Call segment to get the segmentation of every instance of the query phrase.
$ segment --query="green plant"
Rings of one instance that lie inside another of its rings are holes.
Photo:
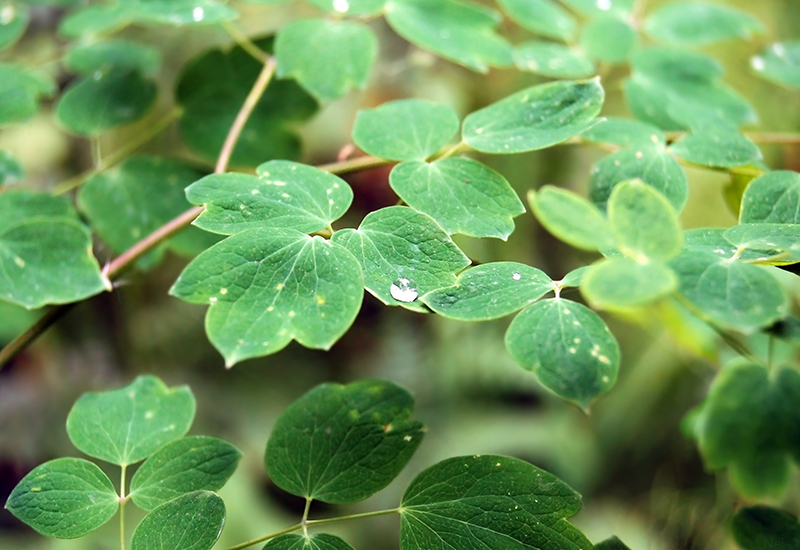
[[[235,27],[236,6],[214,1],[121,0],[74,7],[58,29],[71,42],[56,62],[76,76],[52,108],[56,121],[70,133],[90,139],[99,151],[101,134],[145,117],[156,101],[163,51],[122,33],[133,27],[219,25],[237,42],[235,48],[207,50],[182,68],[173,103],[158,122],[105,158],[97,152],[96,167],[45,192],[10,187],[24,176],[18,162],[6,152],[0,161],[0,298],[28,309],[55,305],[0,353],[2,366],[52,324],[71,304],[111,289],[125,270],[155,268],[167,249],[192,257],[169,293],[187,302],[207,305],[206,332],[228,365],[280,351],[293,340],[309,348],[328,349],[350,328],[367,291],[385,305],[462,321],[487,321],[516,314],[504,337],[509,354],[551,392],[589,412],[592,403],[615,387],[621,360],[619,344],[595,309],[634,315],[660,310],[679,336],[703,325],[740,358],[724,364],[705,399],[684,423],[710,470],[727,470],[738,493],[746,499],[778,498],[786,489],[793,464],[800,458],[797,360],[784,350],[797,345],[795,265],[800,262],[800,174],[787,170],[769,171],[757,143],[798,143],[797,134],[744,134],[740,128],[757,124],[755,108],[723,80],[722,64],[693,48],[767,32],[754,16],[721,4],[682,1],[647,10],[644,1],[498,0],[499,9],[453,0],[311,0],[325,15],[290,21],[273,37],[251,40]],[[475,71],[513,68],[560,80],[528,86],[460,118],[450,106],[422,99],[402,99],[359,111],[353,123],[352,141],[368,155],[315,167],[302,163],[296,125],[348,91],[366,86],[380,49],[371,21],[381,16],[396,34],[415,46]],[[525,207],[505,177],[488,165],[493,155],[515,155],[562,145],[595,145],[609,154],[594,164],[587,197],[552,185],[528,192],[527,201],[540,224],[560,240],[597,255],[559,279],[521,261],[471,261],[452,236],[507,240]],[[684,165],[730,175],[724,195],[738,219],[732,227],[683,229],[680,215],[691,195]],[[47,73],[4,62],[0,67],[0,125],[28,120],[58,88]],[[379,208],[353,220],[353,189],[340,175],[393,164],[388,181],[402,204]],[[800,43],[776,42],[750,61],[755,74],[790,88],[800,88]],[[135,151],[177,119],[183,145],[194,155],[191,164],[172,156],[132,156]],[[8,1],[0,6],[11,15],[0,27],[0,45],[11,47],[25,29],[30,7]],[[614,106],[600,119],[607,91],[622,89],[632,119],[617,117]],[[95,235],[120,255],[102,268],[90,248]],[[511,41],[497,30],[503,13],[515,38],[530,32],[553,41]],[[563,290],[577,287],[589,307],[561,295]],[[124,500],[126,458],[115,457],[123,472],[119,499]],[[105,483],[105,513],[112,512],[110,485]],[[76,190],[77,209],[61,194]],[[575,534],[576,548],[589,543]]]

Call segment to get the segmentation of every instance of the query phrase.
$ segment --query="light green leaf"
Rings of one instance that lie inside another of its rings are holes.
[[[695,425],[695,434],[705,465],[712,470],[727,468],[734,486],[746,498],[751,499],[769,496],[776,497],[782,493],[789,481],[789,458],[800,459],[800,439],[795,428],[800,422],[800,416],[795,405],[800,397],[800,373],[788,368],[780,369],[772,375],[762,366],[744,363],[724,368],[715,380],[701,409]]]
[[[580,284],[581,291],[588,302],[596,309],[626,309],[644,306],[670,294],[677,289],[678,281],[672,270],[661,262],[647,262],[641,263],[631,258],[612,258],[590,267]]]
[[[282,28],[275,42],[275,49],[278,76],[294,78],[319,101],[324,102],[338,98],[354,88],[365,88],[371,70],[378,53],[378,42],[373,32],[366,26],[358,23],[340,22],[313,19],[296,21]]]
[[[669,147],[670,152],[686,161],[703,166],[729,168],[743,166],[755,163],[762,159],[762,154],[758,146],[738,131],[736,127],[721,126],[702,129],[686,136]]]
[[[568,46],[546,42],[526,42],[515,47],[513,53],[515,65],[521,70],[554,78],[585,78],[595,74],[595,66],[582,51]]]
[[[800,41],[774,43],[759,56],[751,58],[751,65],[756,73],[768,80],[793,88],[800,88]]]
[[[506,67],[512,65],[510,44],[494,30],[501,19],[498,13],[475,3],[452,0],[390,0],[386,5],[386,20],[393,30],[413,44],[473,70],[486,73],[490,67]]]
[[[615,186],[624,181],[638,179],[651,186],[662,194],[678,213],[682,210],[688,198],[688,180],[682,168],[661,145],[640,145],[619,151],[606,157],[599,162],[592,171],[590,181],[589,198],[595,205],[604,210]]]
[[[546,37],[568,42],[572,41],[577,25],[575,18],[558,4],[551,0],[498,0],[499,5],[508,16],[524,28],[532,32]]]
[[[644,21],[644,31],[656,41],[671,45],[684,46],[700,46],[723,40],[737,38],[747,38],[764,32],[764,28],[760,21],[747,13],[718,3],[695,1],[681,1],[664,5],[650,14]]]
[[[345,229],[335,233],[332,240],[346,248],[355,255],[363,270],[366,289],[384,303],[388,305],[399,305],[418,311],[425,311],[425,307],[416,301],[417,297],[434,290],[455,284],[457,273],[470,264],[470,260],[465,256],[433,219],[410,208],[397,206],[380,209],[367,215],[357,230]]]
[[[214,0],[118,0],[120,4],[128,8],[138,21],[180,26],[194,24],[214,24],[235,19],[239,15],[234,9]]]
[[[788,223],[795,224],[800,223],[800,173],[783,170],[764,174],[753,180],[746,189],[742,199],[739,222],[744,223]]]
[[[42,76],[28,71],[18,66],[4,63],[0,63],[0,127],[26,120],[38,112],[38,101],[43,97],[50,97],[55,91],[55,84]]]
[[[131,550],[165,550],[169,549],[194,550],[210,550],[219,538],[225,522],[226,512],[223,500],[213,492],[205,491],[195,491],[181,496],[165,503],[150,512],[139,524],[132,535]]]
[[[554,283],[547,275],[538,269],[514,262],[494,262],[473,267],[462,272],[453,286],[439,289],[422,296],[421,300],[435,312],[445,317],[466,321],[479,321],[503,317],[526,307],[554,289]]]
[[[463,127],[463,140],[475,149],[487,153],[516,153],[541,149],[560,143],[586,130],[596,123],[604,98],[604,92],[598,78],[587,81],[564,81],[535,86],[521,91],[471,114],[465,119]]]
[[[663,194],[640,180],[627,180],[615,186],[610,196],[607,207],[610,227],[616,241],[616,248],[624,254],[638,261],[666,261],[678,255],[682,249],[683,236],[677,214]]]
[[[0,149],[0,186],[7,185],[13,185],[23,180],[25,176],[24,170],[21,164],[6,150]]]
[[[400,550],[415,550],[439,548],[513,548],[521,550],[575,550],[591,548],[591,543],[567,519],[580,510],[581,496],[555,476],[519,459],[493,455],[453,457],[438,463],[419,474],[407,489],[401,502]]]
[[[540,301],[528,307],[515,317],[505,334],[505,345],[511,355],[524,368],[533,372],[539,382],[546,388],[565,400],[573,402],[586,411],[594,399],[614,386],[619,368],[620,354],[616,340],[600,317],[585,306],[560,298],[554,298]]]
[[[97,4],[82,7],[68,14],[60,23],[58,33],[67,38],[79,38],[85,36],[91,37],[109,34],[128,25],[133,21],[134,17],[130,10],[120,4]]]
[[[295,495],[331,503],[350,503],[366,499],[389,484],[405,466],[418,447],[426,430],[420,422],[410,419],[414,404],[413,398],[408,391],[388,381],[362,380],[347,385],[322,384],[308,392],[285,409],[276,422],[267,444],[265,460],[268,475],[276,485]]]
[[[33,310],[47,304],[58,304],[78,301],[106,290],[110,290],[110,283],[103,275],[97,262],[91,252],[91,236],[87,228],[83,225],[67,200],[24,190],[8,190],[0,195],[0,298]]]
[[[222,234],[234,234],[251,229],[278,228],[292,228],[307,234],[324,229],[346,212],[352,202],[353,194],[348,184],[336,176],[313,167],[292,162],[276,160],[260,165],[257,177],[239,173],[212,174],[186,188],[186,196],[192,204],[205,206],[205,211],[195,220],[194,225],[206,230]]]
[[[135,504],[148,512],[168,501],[190,492],[200,490],[216,491],[223,487],[235,470],[242,455],[241,451],[226,441],[206,436],[191,436],[175,440],[161,447],[143,463],[131,479],[130,496]]]
[[[745,332],[752,332],[785,316],[787,312],[787,299],[779,283],[766,267],[753,265],[739,261],[726,260],[718,255],[707,252],[686,251],[670,262],[670,266],[679,277],[679,290],[693,306],[718,325]]]
[[[127,40],[117,39],[111,39],[101,42],[73,47],[65,56],[64,61],[68,69],[81,75],[90,75],[96,71],[103,73],[115,68],[120,69],[126,69],[138,71],[144,75],[153,76],[161,66],[161,53],[158,49],[148,45]]]
[[[534,214],[539,221],[548,231],[561,240],[575,247],[593,251],[613,245],[613,239],[607,219],[596,207],[575,193],[549,185],[545,185],[536,192],[531,191],[528,195],[528,201]]]
[[[723,228],[697,228],[699,229],[688,230],[684,232],[684,249],[688,251],[704,252],[714,254],[726,259],[736,258],[749,262],[757,262],[761,263],[768,258],[771,254],[762,250],[749,250],[745,248],[739,249],[723,236],[727,230]]]
[[[86,393],[74,404],[67,418],[67,432],[73,444],[87,455],[121,466],[133,464],[149,456],[163,445],[181,437],[188,431],[194,417],[196,405],[191,391],[185,386],[169,388],[158,378],[151,376],[140,376],[130,385],[116,390]]]
[[[476,237],[494,237],[506,240],[514,229],[513,218],[523,213],[525,209],[512,187],[502,175],[473,159],[449,157],[432,163],[418,162],[405,162],[395,167],[390,174],[390,186],[409,206],[434,218],[448,234],[459,233]]]
[[[28,26],[30,18],[28,9],[24,6],[17,5],[9,0],[4,0],[0,5],[0,51],[12,46],[21,38]]]
[[[79,135],[93,136],[111,128],[131,123],[143,117],[155,103],[157,92],[156,84],[151,80],[144,77],[137,71],[117,68],[104,72],[96,72],[90,77],[80,80],[68,88],[60,98],[56,107],[56,117],[68,130]]]
[[[435,153],[449,141],[458,130],[460,121],[454,111],[449,107],[420,99],[410,99],[388,102],[376,108],[358,111],[354,125],[353,132],[354,142],[364,151],[374,156],[394,160],[406,161],[426,159]]]
[[[93,463],[79,458],[60,458],[42,464],[26,475],[12,491],[5,505],[8,511],[42,535],[63,539],[71,539],[83,536],[99,528],[114,516],[119,506],[119,500],[113,485],[106,475]]]
[[[800,526],[796,517],[781,510],[764,505],[756,505],[752,506],[743,506],[737,510],[731,521],[731,532],[736,543],[744,550],[762,550],[768,548],[778,548],[789,545],[800,538]]]
[[[592,266],[582,266],[567,273],[564,278],[559,281],[554,281],[561,287],[579,287],[584,277],[591,267]]]
[[[624,62],[637,43],[637,31],[626,21],[616,16],[600,16],[589,21],[581,30],[580,41],[581,50],[586,51],[586,55],[601,62],[618,63]]]
[[[316,535],[306,536],[291,534],[283,535],[279,537],[272,539],[264,546],[262,550],[356,550],[341,538],[324,533]]]
[[[263,356],[279,351],[294,339],[306,347],[328,349],[347,331],[359,310],[363,296],[363,276],[358,261],[343,247],[319,237],[311,237],[293,229],[264,228],[248,230],[229,237],[202,253],[187,266],[169,293],[188,302],[210,305],[206,318],[206,331],[211,342],[224,355],[228,368],[244,359]]]
[[[738,248],[757,251],[768,254],[771,258],[770,264],[788,264],[800,262],[800,224],[777,224],[767,223],[757,224],[742,224],[731,227],[723,233],[723,237]]]
[[[560,0],[572,9],[584,15],[593,17],[611,14],[622,15],[627,15],[632,11],[635,0]]]
[[[187,65],[179,78],[176,91],[176,102],[185,110],[179,125],[182,140],[193,152],[212,162],[216,161],[231,126],[262,68],[261,64],[238,46],[229,50],[214,49],[205,53]],[[313,98],[291,80],[278,80],[271,83],[259,101],[245,126],[231,158],[231,166],[254,166],[271,159],[297,159],[300,155],[300,140],[290,125],[310,118],[318,108]],[[268,53],[272,50],[272,40],[258,40],[255,44]]]
[[[93,176],[82,186],[78,196],[78,203],[81,211],[90,221],[94,230],[108,243],[115,252],[121,253],[189,208],[184,193],[185,187],[200,178],[202,174],[177,161],[162,158],[132,156],[117,166]],[[197,229],[189,229],[140,259],[138,265],[144,268],[151,267],[159,262],[167,246],[180,250],[188,247],[189,233],[195,233],[195,239],[202,232]]]
[[[387,0],[307,0],[312,4],[328,12],[352,16],[377,15],[382,11]],[[271,2],[267,0],[267,3],[280,3],[287,0],[272,0]],[[259,0],[262,4],[264,0]]]
[[[650,145],[658,145],[665,146],[666,138],[662,131],[655,126],[638,120],[609,117],[584,132],[579,136],[584,140],[597,143],[606,143],[626,147]]]

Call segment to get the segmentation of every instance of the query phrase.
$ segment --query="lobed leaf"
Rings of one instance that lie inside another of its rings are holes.
[[[169,388],[155,376],[139,376],[129,385],[116,390],[86,393],[79,398],[73,406],[67,418],[67,431],[70,439],[77,448],[88,455],[121,466],[131,465],[148,457],[162,446],[183,436],[188,430],[193,420],[196,407],[195,399],[188,386]]]
[[[287,534],[272,539],[264,546],[262,550],[356,550],[342,539],[333,535],[323,533],[317,535],[305,536],[293,534]]]
[[[524,28],[534,33],[550,38],[567,42],[571,42],[575,34],[577,23],[575,17],[553,0],[499,0],[498,2],[503,11],[513,20]]]
[[[219,538],[225,522],[226,512],[223,500],[213,492],[205,491],[195,491],[164,503],[145,516],[134,531],[131,541],[131,550],[164,550],[168,549],[195,550],[210,550]]]
[[[772,44],[769,48],[765,49],[760,56],[756,56],[751,59],[751,66],[757,74],[766,79],[791,88],[800,88],[800,40],[790,42],[780,42]]]
[[[656,41],[671,45],[682,46],[700,46],[723,40],[737,38],[747,38],[764,32],[764,27],[759,20],[747,13],[718,3],[698,1],[681,1],[665,5],[654,11],[645,19],[643,28],[648,35]]]
[[[613,238],[607,218],[593,205],[575,193],[549,185],[545,185],[536,192],[529,192],[528,200],[532,210],[539,222],[551,233],[563,241],[578,248],[595,251],[613,245]]]
[[[265,460],[268,476],[281,488],[298,496],[330,503],[350,503],[366,499],[389,484],[405,466],[421,442],[425,429],[421,423],[410,419],[414,402],[410,392],[390,382],[377,380],[363,380],[346,385],[322,384],[308,392],[285,409],[276,422],[266,447]]]
[[[559,44],[538,41],[520,44],[515,47],[513,52],[514,64],[521,70],[555,78],[585,78],[595,74],[595,67],[591,60],[586,57],[582,50]]]
[[[742,199],[739,219],[740,223],[788,223],[795,224],[800,223],[800,174],[790,171],[782,170],[764,174],[753,180],[746,189]]]

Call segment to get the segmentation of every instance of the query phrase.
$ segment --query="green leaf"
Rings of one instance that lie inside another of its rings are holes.
[[[591,267],[592,266],[583,266],[569,272],[564,278],[559,281],[553,281],[561,287],[579,287],[584,277]]]
[[[567,519],[580,510],[581,496],[555,476],[519,459],[501,456],[481,455],[451,458],[438,463],[419,474],[406,490],[401,503],[401,525],[400,550],[414,550],[440,548],[513,548],[521,550],[576,550],[590,548],[592,544]]]
[[[764,32],[764,28],[760,21],[747,13],[718,3],[695,1],[682,1],[664,5],[650,14],[644,21],[644,30],[655,41],[678,46],[700,46],[723,40],[737,38],[747,38]]]
[[[734,486],[747,499],[781,495],[789,480],[789,457],[800,460],[800,440],[797,429],[800,417],[795,405],[800,397],[800,373],[784,367],[771,375],[764,367],[745,363],[727,367],[720,372],[702,406],[695,430],[700,450],[707,468],[717,470],[727,467]]]
[[[619,63],[624,62],[637,43],[637,32],[626,20],[613,16],[600,16],[591,20],[583,27],[580,37],[580,46],[587,56],[602,62]]]
[[[185,110],[179,125],[182,140],[193,152],[212,162],[216,161],[229,130],[262,68],[261,64],[238,46],[229,50],[210,50],[187,65],[179,78],[176,93],[176,101]],[[294,159],[300,157],[300,142],[291,125],[309,119],[318,109],[315,100],[294,82],[289,80],[272,81],[256,105],[234,150],[230,163],[234,166],[254,166],[271,159]],[[255,44],[269,53],[272,49],[272,40],[258,40]]]
[[[202,253],[187,266],[169,293],[188,302],[210,305],[206,318],[206,331],[212,343],[224,356],[228,367],[244,359],[263,356],[279,351],[294,339],[306,347],[328,349],[347,331],[359,310],[363,296],[363,276],[358,261],[343,247],[319,237],[312,237],[291,229],[263,228],[248,230],[229,237]]]
[[[9,0],[0,2],[0,51],[12,46],[21,38],[28,26],[30,16],[27,7],[16,5]]]
[[[86,36],[91,37],[109,34],[128,25],[133,21],[134,17],[130,10],[120,4],[96,4],[80,8],[68,14],[60,23],[58,33],[67,38],[78,38]]]
[[[604,322],[597,314],[580,304],[559,298],[537,301],[514,318],[505,335],[505,344],[509,352],[522,367],[533,372],[539,382],[546,388],[565,400],[573,402],[586,411],[594,399],[611,389],[616,381],[620,359],[619,346]]]
[[[550,38],[570,43],[574,37],[577,25],[575,18],[558,4],[551,0],[499,0],[498,2],[503,11],[513,20],[526,29],[534,33]]]
[[[598,78],[587,81],[564,81],[535,86],[521,91],[469,115],[463,122],[463,140],[476,150],[488,153],[516,153],[542,149],[562,142],[584,131],[594,125],[604,99],[604,92]]]
[[[589,198],[595,205],[604,210],[607,208],[607,203],[615,187],[623,181],[638,179],[651,186],[662,194],[678,213],[682,210],[688,199],[688,180],[682,168],[672,156],[661,145],[640,145],[619,151],[607,156],[598,163],[592,171],[590,181]]]
[[[549,185],[545,185],[536,192],[531,191],[528,195],[528,201],[534,214],[538,220],[548,231],[561,240],[578,248],[595,251],[613,245],[613,239],[607,219],[596,207],[575,193]]]
[[[670,268],[660,262],[640,262],[630,258],[611,258],[591,267],[580,283],[582,293],[588,302],[596,309],[626,309],[644,306],[668,295],[675,291],[678,285],[677,278]]]
[[[99,134],[106,130],[131,123],[141,118],[148,112],[155,102],[157,94],[157,86],[153,81],[141,75],[138,71],[121,68],[117,68],[104,72],[97,71],[87,78],[81,79],[66,90],[60,98],[56,107],[56,116],[59,122],[70,131],[79,135],[92,136]]]
[[[582,139],[596,143],[604,143],[627,147],[650,145],[659,145],[664,146],[666,142],[666,137],[660,129],[650,124],[637,120],[609,117],[579,135]]]
[[[353,138],[356,145],[369,154],[378,157],[399,161],[425,160],[447,144],[459,128],[459,119],[451,108],[425,100],[415,99],[388,102],[376,108],[359,111],[356,117],[353,130]]]
[[[263,548],[263,550],[356,550],[341,538],[328,534],[322,534],[306,536],[290,534],[280,536],[269,541]]]
[[[494,237],[506,240],[514,229],[513,218],[523,213],[525,209],[512,187],[502,175],[481,163],[472,159],[450,157],[433,163],[417,162],[405,162],[395,167],[390,174],[390,186],[409,206],[434,218],[448,234],[459,233],[476,237]]]
[[[387,0],[307,0],[312,4],[328,12],[353,16],[376,15],[382,11]],[[267,0],[267,3],[280,3],[285,0]],[[262,4],[265,0],[259,0]]]
[[[632,11],[635,0],[560,0],[565,4],[572,9],[584,15],[593,17],[611,14],[622,15],[627,15]]]
[[[686,136],[669,147],[670,152],[682,159],[692,163],[704,166],[728,168],[743,166],[755,163],[762,159],[762,154],[758,146],[735,128],[724,125],[700,130]]]
[[[239,15],[234,9],[214,0],[118,0],[120,4],[128,8],[138,21],[180,26],[192,24],[214,24],[235,19]]]
[[[538,41],[536,42],[526,42],[515,47],[513,53],[515,65],[521,70],[554,78],[586,78],[596,73],[594,65],[581,50],[564,45]]]
[[[751,66],[757,74],[766,79],[793,88],[800,88],[800,40],[791,42],[780,42],[772,44],[769,48],[765,49],[760,56],[756,56],[751,59]]]
[[[399,305],[418,311],[425,311],[425,307],[416,301],[417,297],[434,290],[455,284],[457,273],[470,264],[470,260],[465,256],[433,219],[408,207],[395,206],[381,209],[367,215],[357,230],[347,229],[335,232],[333,242],[345,247],[356,256],[363,270],[366,289],[386,305]]]
[[[624,254],[640,262],[651,261],[666,261],[678,255],[682,249],[683,238],[678,215],[664,195],[640,180],[629,180],[620,183],[614,187],[607,204],[609,224],[616,241],[616,248]]]
[[[738,261],[731,261],[709,252],[693,251],[686,251],[670,262],[670,266],[679,277],[679,291],[701,312],[716,324],[744,332],[752,332],[785,316],[787,312],[787,299],[779,283],[767,268]]]
[[[800,526],[796,517],[776,508],[763,505],[743,506],[737,510],[731,522],[731,532],[737,544],[744,550],[761,550],[769,548],[790,548],[795,545],[800,537]]]
[[[747,262],[762,262],[771,255],[759,250],[749,250],[745,248],[739,249],[728,240],[724,236],[726,229],[722,228],[699,228],[684,232],[684,249],[690,251],[704,252],[714,254],[726,259],[731,259],[735,257]]]
[[[127,40],[117,39],[111,39],[105,41],[92,44],[73,47],[65,56],[64,61],[68,69],[81,75],[90,75],[96,71],[106,72],[114,68],[136,70],[145,75],[151,76],[158,72],[161,65],[161,53],[158,49],[148,45]]]
[[[800,173],[783,170],[764,174],[753,180],[746,189],[742,199],[739,221],[743,223],[788,223],[795,224],[800,223]]]
[[[210,550],[219,538],[225,522],[226,511],[223,500],[213,492],[205,491],[195,491],[181,496],[165,503],[150,512],[139,524],[134,531],[131,542],[131,550],[164,550],[169,549],[194,550]]]
[[[347,211],[352,201],[353,193],[348,184],[336,176],[313,167],[292,162],[276,160],[259,165],[257,177],[239,173],[211,174],[186,188],[186,196],[192,204],[205,206],[204,211],[193,224],[207,231],[223,234],[235,234],[251,229],[280,228],[291,228],[306,233],[312,233],[326,228]]]
[[[43,97],[50,97],[55,91],[55,84],[38,74],[29,72],[18,66],[4,63],[0,63],[0,127],[10,124],[24,121],[31,117],[38,112],[38,101]]]
[[[119,501],[112,482],[96,465],[86,460],[74,458],[59,458],[40,465],[25,476],[10,494],[5,506],[13,515],[43,535],[63,539],[69,539],[81,537],[99,528],[114,516],[119,506]]]
[[[612,535],[612,537],[594,545],[593,550],[630,550],[630,548],[623,543],[618,537]]]
[[[492,262],[471,268],[462,272],[453,286],[439,289],[422,296],[421,300],[435,312],[445,317],[466,321],[476,321],[500,318],[515,312],[529,305],[555,289],[553,281],[544,273],[538,269],[514,262]]]
[[[36,322],[43,312],[40,310],[34,311],[30,311],[20,306],[3,301],[0,301],[0,342],[6,343],[10,342]]]
[[[759,251],[767,253],[771,264],[790,264],[800,262],[800,224],[777,224],[767,223],[765,224],[743,224],[731,227],[723,233],[723,237],[738,248]]]
[[[485,73],[489,67],[506,67],[512,65],[510,44],[501,36],[494,31],[501,19],[498,13],[477,4],[451,0],[390,0],[386,5],[385,13],[386,21],[399,35],[415,45],[473,70]]]
[[[200,178],[202,174],[180,162],[164,158],[132,156],[113,168],[92,176],[82,187],[78,196],[78,203],[81,211],[90,221],[93,227],[115,252],[121,253],[189,208],[184,193],[185,187]],[[181,250],[185,247],[188,237],[186,233],[181,233],[166,244],[158,247],[140,260],[138,266],[145,268],[154,266],[161,258],[165,249],[174,243],[172,247]],[[188,231],[200,233],[197,228]]]
[[[282,28],[275,42],[275,49],[278,76],[294,78],[319,101],[324,102],[338,98],[354,88],[365,88],[371,70],[378,53],[378,42],[373,31],[364,25],[356,23],[330,21],[313,19],[296,21]]]
[[[166,502],[186,493],[199,490],[216,491],[223,487],[235,470],[243,453],[229,443],[213,437],[201,436],[191,436],[175,440],[161,447],[143,463],[131,479],[130,495],[134,503],[144,510],[149,511]]]
[[[13,185],[18,183],[24,179],[25,175],[24,169],[20,163],[6,150],[0,149],[0,186],[7,185]]]
[[[58,304],[78,301],[106,290],[110,290],[110,285],[91,252],[91,236],[87,228],[83,225],[67,200],[24,190],[9,190],[0,195],[0,298],[30,309],[35,309],[47,304]]]
[[[116,390],[86,393],[77,400],[67,417],[67,432],[73,444],[87,455],[121,466],[133,464],[153,454],[159,447],[181,437],[188,431],[194,417],[196,405],[191,391],[185,386],[170,389],[158,378],[151,376],[140,376],[130,385]]]
[[[408,391],[388,381],[362,380],[347,385],[322,384],[308,392],[285,409],[276,422],[267,444],[265,462],[269,478],[283,489],[298,496],[330,503],[351,503],[366,499],[388,485],[405,466],[418,447],[426,430],[420,422],[410,419],[414,404],[413,398]]]

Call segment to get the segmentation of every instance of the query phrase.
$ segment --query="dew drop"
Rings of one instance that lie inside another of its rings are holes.
[[[349,10],[350,6],[348,0],[333,0],[333,8],[337,11],[341,13],[345,13]]]
[[[398,278],[390,287],[390,293],[393,298],[399,302],[408,303],[412,302],[418,298],[418,292],[407,278]]]
[[[193,9],[192,16],[194,21],[202,21],[205,15],[204,10],[202,7],[196,7]]]
[[[514,274],[513,272],[512,278],[513,280],[518,281],[522,278],[520,273],[516,272]]]

